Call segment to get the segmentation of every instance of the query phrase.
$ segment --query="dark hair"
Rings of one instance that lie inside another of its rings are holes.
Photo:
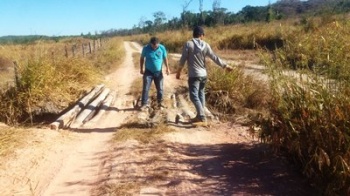
[[[193,33],[193,37],[196,38],[201,37],[199,36],[204,35],[204,31],[202,27],[198,26],[196,26],[195,28],[194,26]]]
[[[157,37],[153,37],[150,39],[150,43],[154,45],[158,44],[159,43],[159,39]]]

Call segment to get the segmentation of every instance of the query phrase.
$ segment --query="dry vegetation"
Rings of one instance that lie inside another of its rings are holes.
[[[261,62],[269,68],[270,86],[245,75],[239,68],[228,74],[210,66],[210,80],[208,84],[208,103],[219,112],[232,115],[254,111],[262,117],[254,120],[260,128],[258,132],[262,141],[270,143],[276,150],[285,152],[290,159],[299,165],[300,169],[321,194],[330,195],[346,195],[350,193],[350,142],[349,69],[349,43],[350,27],[347,19],[340,17],[327,17],[323,18],[283,21],[210,28],[206,28],[206,41],[210,43],[213,49],[225,58],[235,61],[239,64],[246,61],[258,62],[257,56],[249,51],[250,60],[246,57],[244,49],[255,49],[260,52]],[[88,58],[79,57],[67,58],[63,56],[53,55],[52,51],[58,51],[57,46],[63,47],[68,41],[60,43],[37,43],[33,45],[22,45],[5,46],[0,48],[0,59],[9,59],[18,61],[20,79],[19,84],[3,91],[0,98],[0,120],[4,122],[14,124],[28,120],[39,105],[49,101],[64,107],[84,93],[85,88],[101,80],[101,76],[123,58],[120,39],[112,39],[107,42],[102,51]],[[127,123],[115,138],[118,140],[135,139],[146,142],[166,130],[162,125],[151,132],[147,128],[141,127],[131,130]],[[180,30],[156,34],[170,52],[180,52],[184,42],[191,38],[191,31]],[[11,146],[5,142],[18,141],[11,131],[5,131],[0,135],[1,146]],[[124,38],[146,44],[151,35],[139,35]],[[291,69],[301,73],[299,78],[292,78],[284,74],[286,69]],[[133,93],[139,93],[141,81],[136,81]],[[138,62],[139,54],[134,53],[134,62]],[[301,80],[306,75],[309,80]],[[121,187],[110,187],[117,190]],[[125,183],[125,187],[132,186]],[[137,126],[131,122],[132,127]],[[235,50],[233,56],[231,50]],[[171,62],[172,66],[177,62]]]
[[[0,128],[0,157],[5,158],[11,154],[18,148],[22,146],[25,142],[27,138],[31,136],[32,132],[25,129],[18,129],[4,126]]]
[[[17,61],[16,72],[9,73],[13,79],[16,77],[18,81],[12,81],[12,85],[2,88],[0,97],[1,101],[0,108],[1,113],[0,117],[1,121],[12,125],[25,122],[34,122],[36,116],[45,113],[58,113],[76,100],[95,84],[101,82],[105,73],[114,68],[114,66],[124,58],[122,43],[119,39],[110,40],[104,43],[100,50],[98,50],[91,54],[81,55],[83,54],[72,56],[71,54],[67,56],[65,50],[67,43],[80,43],[84,40],[63,40],[60,42],[38,42],[34,44],[26,45],[5,45],[0,50],[0,57]]]
[[[63,40],[59,42],[39,42],[28,45],[5,45],[0,47],[0,59],[1,75],[8,75],[8,81],[3,81],[3,85],[0,92],[0,121],[7,124],[21,126],[26,125],[28,122],[35,123],[36,117],[42,115],[47,118],[50,113],[53,118],[57,117],[62,110],[72,104],[93,86],[103,81],[104,74],[109,72],[117,66],[123,59],[125,55],[121,39],[117,38],[103,43],[103,47],[93,54],[88,54],[84,57],[80,55],[66,57],[65,52],[65,47],[67,43],[72,44],[80,43],[84,40]],[[30,132],[8,127],[5,127],[0,129],[0,152],[2,157],[14,151],[28,136]],[[13,60],[17,62],[17,74],[18,82],[14,81],[15,77]]]
[[[350,193],[350,147],[349,101],[349,46],[348,41],[350,28],[347,16],[333,16],[325,15],[324,17],[296,19],[291,20],[211,28],[206,28],[205,40],[222,56],[243,66],[247,62],[259,62],[255,54],[249,53],[250,59],[239,55],[243,49],[256,49],[260,54],[260,64],[266,64],[270,78],[270,85],[267,86],[253,78],[243,76],[242,71],[237,69],[231,74],[227,74],[215,68],[211,68],[207,94],[208,103],[226,114],[242,114],[253,111],[258,113],[258,118],[254,118],[255,123],[261,130],[257,132],[263,141],[270,143],[279,151],[284,152],[292,161],[298,165],[303,173],[321,194],[330,195],[346,195]],[[180,31],[160,33],[157,35],[171,52],[180,52],[184,42],[191,38],[191,31],[181,30]],[[141,35],[134,39],[146,44],[150,35]],[[300,75],[295,78],[285,74],[290,68]]]
[[[287,27],[280,27],[284,41],[284,46],[273,52],[274,59],[267,55],[263,58],[270,71],[271,87],[274,96],[269,107],[270,117],[261,122],[262,131],[261,135],[264,140],[273,144],[276,149],[283,150],[293,160],[321,193],[327,195],[348,195],[350,191],[350,143],[349,138],[350,134],[349,85],[349,45],[346,40],[348,40],[350,27],[347,18],[332,17],[303,20],[293,28],[298,29],[292,34],[286,31]],[[285,75],[285,70],[290,68],[298,71],[297,78],[291,78]]]
[[[130,139],[136,140],[142,143],[150,143],[154,141],[155,140],[159,139],[159,136],[169,132],[175,131],[165,124],[160,124],[154,127],[150,127],[146,125],[136,121],[133,122],[129,122],[121,126],[121,129],[118,130],[114,136],[114,141],[120,142],[124,142]]]
[[[173,157],[168,154],[167,147],[168,144],[161,139],[164,134],[176,131],[165,124],[160,124],[151,128],[143,124],[136,121],[130,121],[121,126],[115,134],[111,142],[118,147],[120,152],[130,153],[131,162],[135,162],[134,158],[142,154],[142,159],[137,165],[138,171],[141,173],[135,172],[130,172],[114,174],[115,175],[127,175],[127,180],[122,180],[117,183],[107,183],[96,190],[92,195],[134,195],[140,193],[140,189],[146,185],[166,180],[173,171],[169,170],[166,168],[159,167],[158,163],[163,161],[170,162]],[[119,165],[126,165],[128,171],[136,169],[134,164],[127,161],[128,160],[123,160]],[[140,176],[147,172],[147,179]],[[129,149],[125,146],[133,146],[133,148]],[[151,150],[151,154],[147,153]],[[135,157],[131,155],[135,155]]]

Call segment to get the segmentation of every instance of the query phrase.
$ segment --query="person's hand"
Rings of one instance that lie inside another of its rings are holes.
[[[166,74],[169,75],[170,73],[169,65],[166,70]]]
[[[144,73],[144,71],[142,70],[140,70],[140,74],[143,75]]]
[[[177,72],[176,75],[176,79],[180,79],[180,77],[181,73],[179,72]]]

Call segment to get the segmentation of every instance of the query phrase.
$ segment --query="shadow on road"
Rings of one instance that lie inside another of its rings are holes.
[[[151,183],[153,178],[157,178],[153,181],[160,187],[168,189],[167,194],[172,195],[184,194],[179,192],[184,183],[195,185],[191,187],[191,191],[187,190],[186,194],[195,195],[304,195],[316,195],[312,189],[295,170],[282,159],[272,155],[266,145],[260,144],[250,144],[244,143],[209,145],[198,145],[178,143],[170,143],[167,141],[160,141],[153,144],[135,146],[131,149],[125,146],[114,147],[114,161],[120,163],[112,170],[119,175],[112,175],[111,180],[115,182],[131,182],[143,184]],[[130,158],[119,159],[125,152],[129,152]],[[133,157],[132,154],[142,154],[142,157],[138,156]],[[134,171],[137,167],[139,172]],[[141,167],[144,172],[140,172]]]

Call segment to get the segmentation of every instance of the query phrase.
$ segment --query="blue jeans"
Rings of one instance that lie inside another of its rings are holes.
[[[188,80],[189,91],[190,99],[193,103],[196,109],[197,113],[196,117],[198,117],[203,120],[206,118],[205,115],[204,109],[205,105],[205,86],[207,79],[206,77],[190,77]]]
[[[148,104],[148,98],[150,87],[153,80],[157,91],[157,100],[159,104],[163,99],[163,76],[162,71],[161,71],[154,73],[150,72],[149,70],[145,70],[144,74],[143,75],[143,84],[142,97],[141,101],[142,105],[144,105]]]

